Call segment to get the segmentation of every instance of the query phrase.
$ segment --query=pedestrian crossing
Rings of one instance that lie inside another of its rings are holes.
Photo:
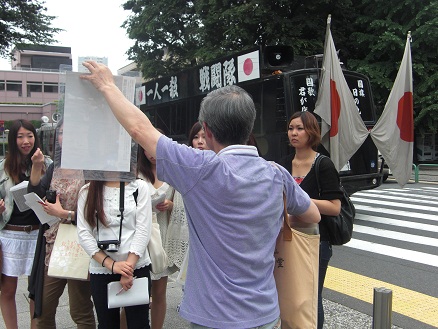
[[[426,265],[438,267],[438,187],[409,187],[407,188],[394,188],[367,190],[354,193],[351,197],[356,209],[356,218],[354,223],[353,236],[352,240],[344,246]],[[416,248],[401,248],[399,243],[395,247],[393,242],[401,242],[418,245]],[[421,251],[422,247],[426,247],[427,251]]]
[[[370,304],[374,302],[373,288],[382,287],[392,290],[392,311],[406,317],[399,320],[402,328],[422,328],[427,325],[427,328],[438,328],[438,320],[435,313],[438,308],[437,291],[434,278],[438,272],[438,186],[420,186],[416,184],[403,188],[390,187],[356,192],[351,197],[356,209],[356,217],[354,222],[352,239],[336,252],[344,250],[343,256],[350,255],[344,260],[339,257],[335,266],[329,266],[324,286],[333,291]]]

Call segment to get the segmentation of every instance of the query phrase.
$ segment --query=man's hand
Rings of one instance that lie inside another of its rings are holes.
[[[100,64],[94,61],[87,61],[82,63],[90,72],[90,74],[82,75],[81,76],[82,79],[90,81],[95,87],[97,89],[102,92],[105,88],[105,87],[114,85],[114,80],[113,75],[108,67],[103,64]]]

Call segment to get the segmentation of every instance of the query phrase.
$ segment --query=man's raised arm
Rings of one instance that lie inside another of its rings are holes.
[[[82,64],[90,71],[90,74],[82,75],[82,79],[90,81],[94,86],[98,90],[102,93],[116,118],[126,130],[132,138],[144,148],[151,156],[156,157],[156,149],[158,140],[162,134],[155,128],[145,114],[133,104],[125,98],[123,94],[114,83],[114,79],[112,74],[108,67],[102,64],[97,63],[94,61],[87,61]]]

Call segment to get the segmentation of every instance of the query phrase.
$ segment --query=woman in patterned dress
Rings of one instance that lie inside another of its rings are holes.
[[[57,217],[61,221],[51,226],[45,224],[41,226],[32,272],[29,283],[30,296],[35,302],[35,317],[37,321],[37,328],[56,328],[56,308],[67,284],[71,317],[79,329],[91,329],[96,327],[91,296],[90,280],[86,281],[51,277],[47,273],[52,250],[54,245],[60,223],[72,225],[76,223],[76,210],[79,190],[85,183],[82,170],[60,169],[63,132],[63,121],[59,121],[56,128],[53,161],[43,177],[38,170],[32,170],[27,192],[34,192],[42,198],[46,195],[46,189],[57,190],[56,203],[45,202],[42,206],[47,214]],[[35,169],[40,165],[42,154],[38,149],[32,158]]]

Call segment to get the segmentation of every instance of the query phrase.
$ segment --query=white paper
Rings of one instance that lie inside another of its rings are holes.
[[[165,201],[166,195],[165,193],[159,194],[157,193],[151,196],[151,198],[152,208],[154,212],[158,211],[158,209],[156,209],[156,206],[161,203]]]
[[[63,147],[61,167],[67,169],[75,169],[103,171],[129,172],[131,160],[131,137],[115,118],[102,94],[88,81],[80,79],[80,73],[66,72],[64,115]],[[135,78],[115,76],[115,83],[127,98],[132,102],[134,101],[135,87]]]
[[[149,295],[148,286],[149,284],[147,276],[142,278],[134,279],[133,285],[129,290],[119,293],[122,287],[119,281],[116,281],[108,283],[108,308],[113,308],[138,305],[149,304]]]
[[[28,181],[22,181],[22,182],[10,188],[10,191],[15,202],[19,210],[22,212],[30,209],[28,205],[26,203],[24,196],[27,192]]]
[[[33,210],[42,224],[48,223],[50,227],[51,226],[59,221],[59,218],[56,217],[48,214],[45,212],[42,206],[39,202],[43,202],[43,201],[38,195],[33,192],[24,195],[24,199],[26,200],[26,204]]]

